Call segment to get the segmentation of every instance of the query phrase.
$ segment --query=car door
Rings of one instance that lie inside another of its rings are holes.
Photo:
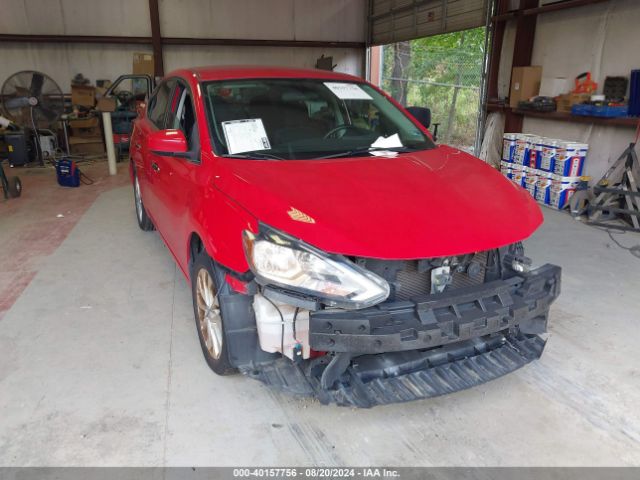
[[[131,136],[130,156],[136,176],[140,185],[142,200],[149,215],[154,218],[150,211],[150,205],[152,204],[149,185],[150,181],[149,175],[150,165],[147,156],[147,138],[151,131],[157,129],[156,125],[160,120],[164,125],[164,117],[166,113],[167,105],[168,101],[162,93],[162,90],[158,87],[150,96],[147,102],[146,109],[141,109],[138,113],[138,118],[134,121]]]
[[[110,86],[104,94],[104,98],[111,99],[115,102],[115,111],[111,112],[113,135],[114,144],[120,148],[127,148],[131,149],[130,141],[133,132],[132,130],[133,124],[140,106],[151,96],[152,82],[152,78],[147,75],[122,75],[116,79],[114,83]]]
[[[165,159],[148,148],[147,142],[149,133],[159,130],[164,130],[167,115],[176,81],[175,79],[167,79],[159,84],[156,91],[150,100],[148,113],[141,128],[144,132],[141,139],[135,139],[143,152],[144,161],[141,178],[139,178],[143,202],[147,211],[159,232],[164,238],[166,230],[165,209],[162,198],[161,190],[162,186],[161,175],[167,174],[161,170]]]
[[[183,265],[186,261],[186,239],[190,232],[186,232],[189,220],[187,213],[190,200],[197,190],[196,177],[200,164],[199,158],[200,148],[198,124],[196,118],[192,92],[186,82],[178,79],[171,95],[165,123],[167,129],[179,130],[185,135],[189,149],[189,154],[183,157],[171,156],[158,156],[157,161],[160,170],[156,174],[158,200],[163,206],[163,215],[162,222],[166,222],[166,228],[161,227],[165,241],[176,258]]]
[[[107,98],[115,98],[117,102],[119,109],[123,109],[135,111],[136,103],[140,102],[144,102],[146,98],[151,96],[153,80],[149,75],[137,74],[120,75],[107,90],[103,96]],[[123,105],[123,101],[127,101],[129,99],[128,105]],[[128,94],[124,94],[126,91]]]

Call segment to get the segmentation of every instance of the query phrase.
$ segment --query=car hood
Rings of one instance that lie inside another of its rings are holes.
[[[440,146],[432,150],[386,157],[364,157],[341,159],[285,161],[251,160],[220,158],[213,184],[261,221],[330,253],[385,259],[415,259],[464,254],[503,246],[529,237],[543,221],[540,209],[524,189],[515,185],[486,163],[468,154],[449,147]]]

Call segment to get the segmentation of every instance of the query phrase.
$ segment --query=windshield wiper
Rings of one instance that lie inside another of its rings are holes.
[[[325,156],[314,158],[317,159],[327,159],[334,158],[355,156],[367,153],[379,151],[388,151],[401,153],[412,152],[417,150],[409,147],[401,146],[403,147],[372,147],[369,146],[357,148],[347,151]]]
[[[281,160],[285,160],[285,158],[272,154],[261,152],[247,152],[249,153],[237,154],[226,154],[221,156],[228,158],[249,159],[262,159]]]

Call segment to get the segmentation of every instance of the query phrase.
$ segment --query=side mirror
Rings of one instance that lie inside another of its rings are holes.
[[[423,107],[411,106],[405,108],[416,120],[426,128],[429,129],[431,124],[431,112],[429,108]]]
[[[430,130],[431,124],[431,112],[429,108],[424,107],[410,106],[405,109],[421,124],[426,128]],[[437,141],[437,136],[439,123],[434,123],[432,132],[433,142]]]
[[[153,132],[148,137],[147,144],[152,153],[162,156],[191,158],[191,156],[186,138],[184,134],[181,130],[171,129],[166,129]]]

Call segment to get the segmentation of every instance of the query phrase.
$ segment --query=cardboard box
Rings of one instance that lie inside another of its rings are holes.
[[[104,154],[105,150],[105,145],[101,138],[86,138],[74,136],[69,137],[69,143],[70,149],[72,154]]]
[[[91,138],[95,139],[100,140],[102,139],[101,130],[99,127],[91,127],[93,128],[81,129],[76,129],[72,130],[72,135],[78,137]]]
[[[147,53],[133,53],[133,63],[132,74],[145,74],[154,77],[154,61],[153,54]]]
[[[69,119],[68,121],[69,127],[73,129],[78,128],[89,128],[99,126],[99,117],[87,117],[83,118]]]
[[[89,86],[72,85],[71,88],[72,104],[77,105],[91,107],[95,106],[95,87]]]
[[[588,94],[566,94],[558,97],[557,102],[557,111],[567,113],[571,113],[571,109],[573,105],[580,104],[586,101],[589,101],[591,96]]]
[[[74,119],[70,119],[68,123],[71,130],[71,136],[78,137],[94,137],[101,140],[102,134],[100,126],[100,122],[98,117],[87,117],[89,118]]]
[[[78,137],[90,138],[94,138],[100,140],[102,139],[102,134],[101,129],[98,125],[98,127],[80,128],[76,128],[72,129],[72,135]]]
[[[562,210],[568,203],[571,197],[575,191],[580,181],[580,177],[569,177],[554,175],[552,175],[552,181],[549,190],[549,206],[555,209]]]
[[[106,98],[104,97],[98,100],[96,109],[102,112],[115,112],[117,105],[116,99],[113,97]]]
[[[539,95],[542,72],[542,66],[528,66],[526,67],[514,67],[512,71],[510,94],[510,106],[513,108],[517,108],[519,102],[528,100],[532,97]]]
[[[103,97],[111,85],[113,83],[109,80],[107,79],[104,79],[100,80],[96,80],[96,97],[98,100],[98,102],[101,97]]]

